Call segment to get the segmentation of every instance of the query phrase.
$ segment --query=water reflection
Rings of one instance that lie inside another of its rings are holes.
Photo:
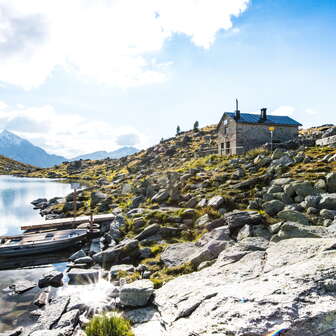
[[[37,224],[45,220],[40,216],[38,211],[34,210],[30,202],[38,198],[45,198],[49,199],[56,196],[63,197],[71,192],[71,188],[69,184],[65,183],[60,183],[49,179],[27,178],[19,178],[8,176],[0,176],[0,235],[8,235],[20,233],[20,226]]]

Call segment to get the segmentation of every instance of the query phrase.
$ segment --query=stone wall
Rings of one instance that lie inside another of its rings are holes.
[[[267,143],[271,142],[271,134],[269,130],[270,125],[254,124],[242,124],[238,123],[237,130],[237,146],[240,146],[244,148],[244,151],[259,147]],[[273,142],[284,142],[296,138],[298,135],[298,128],[291,126],[275,126],[275,130],[273,133]]]
[[[233,119],[227,116],[226,115],[222,123],[219,128],[218,133],[218,153],[221,154],[226,154],[226,143],[230,141],[230,147],[231,153],[229,154],[236,154],[235,149],[236,145],[237,125],[236,121]],[[226,126],[227,131],[225,135],[225,133],[224,129],[225,129]],[[224,148],[222,148],[222,143],[224,143]],[[225,126],[225,121],[227,121],[227,125]]]

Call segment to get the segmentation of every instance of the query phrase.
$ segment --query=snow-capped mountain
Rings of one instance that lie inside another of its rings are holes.
[[[34,145],[27,140],[24,139],[7,130],[3,130],[0,134],[0,154],[7,157],[15,160],[21,162],[35,166],[40,167],[50,167],[61,163],[68,160],[65,157],[49,154],[41,148]]]

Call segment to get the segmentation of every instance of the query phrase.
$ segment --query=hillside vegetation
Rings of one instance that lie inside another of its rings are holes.
[[[103,267],[115,281],[120,280],[120,306],[147,307],[123,312],[124,317],[131,321],[135,334],[138,328],[148,327],[152,334],[172,336],[198,335],[257,336],[290,327],[290,336],[321,334],[336,327],[335,311],[336,227],[336,147],[319,147],[314,144],[316,139],[336,134],[336,128],[329,125],[300,132],[300,137],[279,145],[272,153],[267,145],[240,156],[219,156],[213,153],[216,143],[216,131],[214,126],[187,132],[163,141],[156,146],[119,160],[78,161],[64,164],[48,169],[34,169],[28,176],[73,178],[90,182],[90,186],[80,191],[77,200],[78,214],[114,213],[114,219],[101,225],[100,250],[89,254],[90,267]],[[41,203],[41,213],[50,218],[73,216],[73,194]]]
[[[14,175],[23,174],[25,175],[30,173],[31,171],[35,169],[34,167],[14,160],[8,158],[1,155],[0,156],[0,175],[7,175],[9,174]]]

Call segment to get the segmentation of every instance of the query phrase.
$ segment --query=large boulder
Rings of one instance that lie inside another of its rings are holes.
[[[272,241],[276,242],[284,239],[297,238],[325,238],[332,237],[335,235],[329,231],[326,227],[322,226],[318,226],[304,225],[299,223],[293,222],[286,222],[281,225],[280,231],[276,235],[272,237]]]
[[[228,226],[232,235],[237,235],[239,231],[243,226],[248,225],[258,225],[263,223],[263,218],[261,214],[259,212],[255,211],[247,211],[233,210],[235,211],[225,214],[223,218],[225,222]]]
[[[126,240],[115,246],[107,249],[101,252],[93,255],[93,260],[100,264],[114,265],[122,263],[126,261],[132,261],[131,259],[137,258],[140,254],[139,249],[139,241],[134,239],[129,239],[131,240]]]
[[[308,225],[310,224],[310,220],[303,214],[295,210],[284,210],[280,212],[277,215],[278,218],[284,221],[296,222],[300,223],[304,225]]]
[[[284,203],[278,200],[270,200],[272,201],[265,202],[262,206],[265,211],[268,215],[273,216],[284,209],[285,205]]]
[[[125,306],[138,307],[142,307],[147,305],[150,299],[154,292],[154,287],[153,283],[149,280],[139,280],[129,284],[125,285],[121,288],[120,293],[120,303]]]
[[[67,274],[69,279],[69,283],[78,285],[79,284],[90,284],[98,282],[99,278],[99,270],[95,269],[71,269]]]

